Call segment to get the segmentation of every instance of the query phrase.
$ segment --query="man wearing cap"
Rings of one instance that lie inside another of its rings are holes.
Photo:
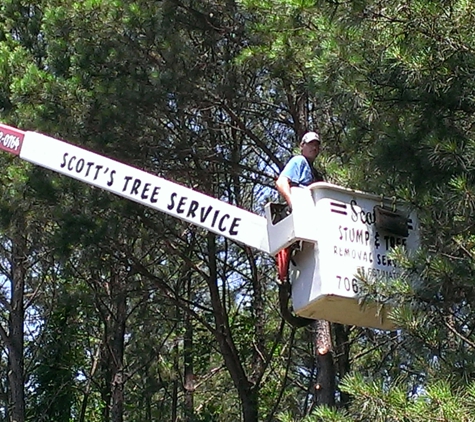
[[[313,164],[320,151],[320,141],[318,133],[314,132],[307,132],[302,138],[300,145],[301,150],[301,154],[293,157],[285,166],[276,182],[276,187],[290,207],[291,205],[291,187],[298,186],[306,186],[319,181],[323,181],[323,178],[313,166]]]

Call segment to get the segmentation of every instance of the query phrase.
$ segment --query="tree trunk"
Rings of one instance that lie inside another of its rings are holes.
[[[99,360],[100,354],[100,349],[98,348],[93,358],[91,369],[86,386],[81,404],[81,408],[80,413],[78,418],[78,422],[85,422],[88,401],[91,393],[92,387],[92,381],[95,375]]]
[[[318,406],[322,405],[335,406],[335,368],[332,353],[332,341],[331,336],[330,325],[329,321],[319,320],[315,322],[315,343],[317,366],[317,375],[314,394],[314,405]]]
[[[127,307],[126,280],[121,278],[120,274],[112,274],[113,286],[114,303],[115,313],[113,323],[112,341],[111,345],[112,349],[111,376],[112,374],[111,397],[111,422],[123,422],[124,402],[124,365],[123,361],[124,355],[124,342],[127,314]]]
[[[8,357],[9,368],[8,375],[10,398],[10,416],[12,422],[21,422],[25,421],[24,378],[24,294],[26,271],[26,257],[27,251],[26,238],[24,235],[25,228],[22,219],[15,221],[15,232],[12,240],[11,275],[11,308],[9,316],[9,331],[7,347],[9,356]]]
[[[179,380],[174,378],[173,383],[172,391],[171,416],[171,421],[174,422],[179,422],[178,407],[178,388]]]
[[[254,388],[250,388],[247,392],[246,400],[241,399],[243,407],[243,422],[259,422],[258,403],[258,390]]]
[[[103,301],[97,297],[97,306],[104,323],[104,330],[103,343],[101,349],[101,362],[103,381],[103,386],[101,390],[101,397],[105,404],[103,411],[103,421],[123,422],[124,404],[124,365],[123,361],[124,355],[124,342],[127,314],[127,298],[126,281],[122,274],[115,268],[111,270],[109,283],[105,285],[107,294],[109,299],[109,305],[107,309],[103,310]]]
[[[185,400],[184,407],[185,409],[184,422],[192,422],[194,419],[194,391],[195,387],[194,382],[193,351],[193,327],[190,312],[185,312],[185,325],[184,348],[184,380]],[[187,299],[191,305],[192,301],[191,276],[191,272],[188,272],[186,281]]]
[[[220,298],[217,280],[218,279],[216,258],[217,254],[214,234],[208,233],[207,237],[208,255],[210,274],[207,281],[209,287],[216,327],[215,336],[220,348],[221,353],[234,384],[237,390],[240,401],[242,405],[243,418],[243,422],[258,422],[258,404],[257,393],[248,379],[232,338],[225,309],[222,304]]]
[[[100,376],[101,387],[100,391],[101,397],[103,403],[102,408],[102,422],[109,422],[110,420],[111,387],[111,371],[110,367],[111,353],[108,347],[108,337],[109,339],[108,329],[110,316],[103,321],[104,325],[104,333],[102,342],[101,347],[101,378]]]
[[[332,327],[334,332],[335,344],[336,359],[336,363],[338,374],[340,381],[350,370],[350,366],[349,355],[350,351],[349,336],[349,327],[344,325],[338,324],[333,324]],[[339,407],[346,407],[349,402],[349,397],[348,393],[340,392],[340,396]]]

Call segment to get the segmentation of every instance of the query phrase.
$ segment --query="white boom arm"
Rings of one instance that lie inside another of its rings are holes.
[[[29,131],[23,131],[0,123],[0,149],[14,154],[27,161],[98,187],[201,227],[213,232],[262,251],[269,252],[269,244],[266,218],[172,182],[133,167],[45,135]]]

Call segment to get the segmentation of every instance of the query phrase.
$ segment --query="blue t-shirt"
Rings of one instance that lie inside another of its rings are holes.
[[[282,171],[281,174],[290,180],[291,184],[297,186],[307,186],[313,183],[318,181],[322,181],[323,179],[317,175],[315,169],[313,172],[310,164],[306,158],[301,155],[297,155],[292,158],[286,165]]]

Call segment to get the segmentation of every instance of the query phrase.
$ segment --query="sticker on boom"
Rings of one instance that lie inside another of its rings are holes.
[[[6,125],[0,124],[0,149],[14,154],[19,155],[25,134],[23,131],[10,127]]]

